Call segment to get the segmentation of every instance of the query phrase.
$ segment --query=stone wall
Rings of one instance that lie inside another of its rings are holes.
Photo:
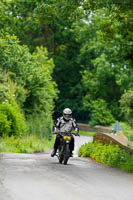
[[[133,142],[128,141],[128,139],[120,132],[116,135],[107,133],[99,132],[97,132],[93,137],[93,141],[97,141],[102,143],[103,144],[110,144],[108,143],[112,142],[112,144],[118,145],[120,148],[127,149],[131,151],[133,154]]]
[[[96,126],[94,127],[87,124],[78,123],[79,129],[82,131],[92,132],[96,132],[96,133],[93,137],[93,141],[98,141],[102,143],[103,144],[110,144],[111,141],[113,145],[114,144],[120,145],[118,146],[121,148],[130,150],[128,149],[130,149],[133,154],[133,142],[128,141],[128,139],[124,136],[125,135],[121,133],[123,132],[120,132],[116,135],[111,133],[111,128],[99,126]]]

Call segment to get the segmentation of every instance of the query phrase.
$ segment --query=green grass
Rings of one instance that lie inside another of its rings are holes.
[[[128,124],[124,122],[120,122],[120,125],[122,129],[122,133],[127,137],[129,141],[133,141],[133,128],[128,125]],[[111,128],[115,125],[113,124],[113,125],[109,127]]]
[[[12,136],[13,137],[9,137],[1,138],[0,141],[0,152],[5,153],[3,152],[18,153],[28,153],[41,152],[45,150],[50,149],[53,147],[54,140],[54,136],[50,141],[47,139],[43,138],[39,139],[35,136],[29,136],[21,138],[16,138]]]
[[[96,133],[94,132],[89,132],[83,131],[79,131],[80,136],[81,135],[88,136],[92,136]]]
[[[133,128],[132,128],[126,123],[120,122],[120,126],[121,124],[123,134],[131,141],[133,141]]]

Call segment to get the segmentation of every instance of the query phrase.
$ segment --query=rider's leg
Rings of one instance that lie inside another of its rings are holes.
[[[60,135],[57,135],[56,138],[54,145],[54,148],[51,154],[52,157],[56,155],[57,150],[60,143]]]
[[[74,149],[74,137],[72,136],[70,144],[70,156],[73,156],[73,153],[72,153]]]

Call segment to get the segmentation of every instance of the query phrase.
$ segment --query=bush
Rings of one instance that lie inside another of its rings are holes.
[[[133,91],[131,88],[130,90],[126,91],[122,96],[120,100],[120,106],[122,114],[123,114],[126,121],[132,128],[133,126]]]
[[[133,129],[129,124],[124,122],[120,122],[120,126],[122,127],[122,131],[124,135],[128,138],[129,141],[133,141]]]
[[[133,155],[129,154],[131,153],[125,150],[123,150],[117,145],[111,145],[113,144],[107,145],[102,145],[101,143],[93,142],[95,143],[90,143],[82,145],[80,149],[79,150],[78,155],[81,156],[86,157],[90,157],[101,163],[106,164],[112,167],[118,167],[124,170],[129,172],[133,172]]]
[[[0,131],[1,131],[0,134],[2,136],[8,135],[9,136],[15,135],[13,136],[20,136],[26,134],[27,130],[28,130],[27,127],[24,117],[20,110],[18,105],[15,102],[11,104],[10,103],[0,104],[0,126],[1,124]],[[3,123],[2,120],[2,116],[3,118]]]
[[[9,120],[7,120],[7,116],[2,113],[0,113],[0,136],[5,135],[9,135],[9,134],[11,130],[11,124]]]
[[[27,90],[23,86],[19,84],[15,81],[14,81],[10,78],[12,77],[11,72],[8,73],[4,72],[0,69],[1,76],[0,77],[0,104],[8,102],[11,102],[13,98],[14,100],[15,98],[15,100],[20,107],[22,108],[24,107],[24,103],[28,95],[28,94]]]

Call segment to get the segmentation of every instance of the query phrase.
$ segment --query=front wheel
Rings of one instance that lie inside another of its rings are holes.
[[[60,165],[61,163],[62,165],[63,157],[63,148],[61,146],[58,151],[59,157],[58,157]]]
[[[64,158],[64,165],[66,165],[70,156],[70,153],[69,144],[66,144]]]
[[[63,156],[61,154],[59,158],[59,163],[62,164],[63,158]]]

